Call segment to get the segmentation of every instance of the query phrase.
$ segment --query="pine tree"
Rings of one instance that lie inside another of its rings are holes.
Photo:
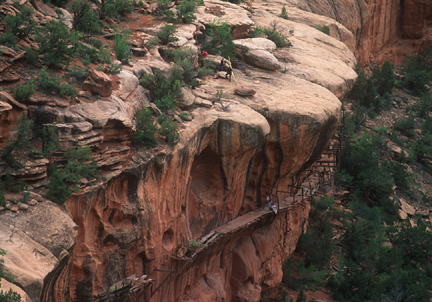
[[[18,120],[15,129],[16,133],[13,137],[9,139],[6,146],[1,150],[0,154],[3,159],[7,161],[13,161],[15,153],[19,150],[24,150],[29,148],[30,144],[29,137],[31,133],[31,129],[33,125],[33,120],[27,120],[25,115],[22,115]]]
[[[157,129],[155,124],[152,118],[152,110],[149,108],[144,108],[139,111],[136,117],[136,125],[137,131],[133,138],[134,142],[138,143],[143,145],[152,147],[157,145],[157,141],[154,136]]]
[[[288,18],[287,12],[285,6],[283,6],[281,12],[282,13],[278,16],[285,19],[289,19]]]
[[[296,302],[306,302],[306,295],[304,294],[303,289],[301,289],[298,296],[297,297]]]

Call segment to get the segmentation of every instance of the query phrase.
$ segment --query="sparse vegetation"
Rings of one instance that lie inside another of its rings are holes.
[[[75,46],[79,39],[79,34],[75,31],[69,32],[67,26],[61,22],[51,21],[39,30],[35,38],[39,45],[39,52],[42,54],[44,63],[48,65],[61,68],[62,66],[67,65],[72,61],[74,52],[74,47],[69,47],[69,45]]]
[[[29,101],[30,97],[35,93],[35,86],[36,86],[33,80],[29,80],[29,81],[17,85],[14,90],[13,95],[17,101],[24,103],[28,101]]]
[[[180,139],[179,134],[177,130],[178,129],[178,125],[177,123],[172,121],[168,118],[166,121],[162,122],[161,127],[158,131],[158,133],[166,138],[168,144],[173,146],[179,143]]]
[[[30,148],[30,141],[29,139],[31,134],[31,130],[33,126],[33,120],[27,120],[26,115],[23,114],[19,119],[16,125],[15,130],[16,131],[14,136],[8,140],[6,145],[0,152],[1,157],[6,161],[10,163],[15,162],[14,159],[18,152],[22,150],[22,151],[26,150]]]
[[[36,82],[39,89],[48,94],[58,94],[62,96],[69,96],[72,98],[76,96],[78,92],[75,88],[67,83],[60,83],[57,77],[50,77],[47,71],[44,67],[39,74]]]
[[[71,11],[73,15],[73,29],[81,31],[87,33],[99,33],[102,31],[102,27],[103,23],[98,17],[97,13],[92,8],[92,4],[87,0],[73,0],[71,7]]]
[[[36,27],[36,23],[32,17],[33,12],[33,8],[29,5],[25,5],[23,6],[19,6],[19,12],[15,15],[8,15],[5,19],[6,27],[7,29],[5,33],[0,36],[0,44],[6,46],[11,47],[15,46],[15,42],[16,38],[23,38],[27,37],[34,32]]]
[[[136,117],[136,128],[137,130],[133,138],[134,142],[138,144],[143,144],[141,145],[152,147],[157,145],[157,141],[154,136],[157,130],[156,125],[152,118],[153,113],[151,109],[146,107],[139,111]]]
[[[330,28],[326,25],[322,25],[318,24],[316,27],[316,29],[328,35],[330,35]]]
[[[231,60],[231,62],[235,62],[235,46],[231,34],[231,26],[227,22],[223,22],[220,20],[217,19],[207,26],[207,34],[213,39],[209,43],[203,46],[204,49],[208,50],[209,53],[213,54],[220,55]]]
[[[161,29],[157,34],[158,37],[163,45],[166,45],[171,42],[175,42],[178,41],[178,38],[174,36],[177,30],[177,26],[175,25],[166,24],[165,26],[161,28]]]
[[[286,10],[285,6],[283,6],[281,10],[281,14],[278,16],[284,19],[288,19],[287,11]]]
[[[130,47],[127,41],[127,40],[130,36],[130,30],[126,29],[122,35],[118,32],[117,32],[114,38],[114,48],[116,52],[117,58],[119,60],[123,62],[123,63],[127,63],[132,56],[132,54],[130,50]]]

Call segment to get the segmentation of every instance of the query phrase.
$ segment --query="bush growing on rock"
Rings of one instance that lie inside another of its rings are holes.
[[[28,37],[29,35],[33,33],[36,27],[36,23],[32,17],[33,11],[33,7],[25,5],[18,8],[20,12],[15,15],[8,15],[5,19],[7,31],[2,35],[0,37],[0,44],[11,47],[15,46],[15,41],[17,37],[22,38]]]
[[[281,14],[278,16],[284,19],[288,19],[287,11],[286,10],[285,6],[283,6],[281,10]]]
[[[154,136],[156,132],[157,128],[155,123],[152,118],[153,113],[151,109],[146,107],[139,111],[136,117],[136,127],[137,131],[133,138],[134,142],[146,146],[152,147],[157,145],[157,141]]]
[[[68,187],[64,180],[65,176],[64,174],[60,174],[59,172],[55,171],[53,171],[49,178],[50,180],[49,184],[46,186],[48,190],[47,197],[53,201],[57,203],[62,204],[71,196],[72,192]]]
[[[194,15],[196,4],[197,6],[197,1],[195,0],[184,0],[180,3],[182,4],[177,5],[177,19],[182,21],[184,23],[190,23],[196,20],[196,16]]]
[[[14,90],[13,95],[19,102],[27,102],[30,98],[35,92],[35,86],[36,86],[33,80],[29,80],[29,81],[17,85]]]
[[[82,177],[88,178],[92,178],[96,177],[98,172],[96,163],[93,157],[90,156],[92,150],[87,146],[82,147],[77,147],[79,148],[69,147],[62,158],[67,162],[63,170],[66,176],[64,178],[65,182],[74,186],[76,191],[79,189],[78,185]]]
[[[57,129],[55,126],[49,125],[47,125],[42,128],[42,134],[41,139],[43,144],[42,151],[44,156],[47,157],[51,156],[52,154],[60,148],[60,143],[58,138]]]
[[[151,100],[160,99],[170,94],[174,98],[182,96],[181,89],[183,84],[182,77],[182,71],[177,67],[173,67],[170,71],[170,75],[167,79],[158,68],[154,70],[154,75],[146,74],[141,78],[140,83],[143,87],[149,90]]]
[[[395,83],[394,68],[394,67],[387,59],[382,66],[381,68],[378,68],[373,71],[372,78],[377,89],[377,92],[382,96],[389,94],[391,94],[393,88]]]
[[[128,44],[127,40],[130,36],[130,30],[126,29],[123,34],[123,35],[118,32],[116,34],[114,38],[114,48],[116,53],[117,59],[123,62],[123,63],[127,63],[132,56],[132,55],[129,44]]]
[[[38,88],[40,88],[43,92],[51,94],[56,93],[54,94],[59,94],[62,96],[69,96],[73,98],[74,97],[78,94],[78,91],[72,86],[66,83],[60,83],[57,77],[50,77],[47,71],[44,67],[39,74],[38,78],[37,79]]]
[[[71,7],[71,11],[73,15],[73,29],[81,31],[87,33],[99,33],[102,31],[102,27],[103,23],[98,17],[96,12],[92,10],[92,6],[90,2],[86,0],[73,0]]]
[[[251,37],[259,37],[264,36],[275,43],[277,47],[288,47],[292,46],[291,42],[282,34],[278,32],[278,27],[279,27],[277,22],[273,22],[272,24],[272,28],[265,27],[259,26],[254,27],[250,32]]]
[[[30,148],[30,138],[33,125],[33,120],[27,120],[26,116],[22,115],[18,120],[15,129],[15,135],[7,141],[6,145],[0,152],[1,157],[6,161],[10,162],[14,161],[14,156],[16,156],[18,151],[25,150]]]
[[[404,88],[408,92],[416,96],[420,96],[423,94],[428,92],[428,88],[426,87],[432,80],[432,46],[421,52],[417,56],[412,53],[404,59],[402,69],[402,73],[404,77],[402,81],[398,81],[398,86]]]
[[[231,34],[231,26],[227,22],[223,22],[215,19],[212,23],[207,26],[207,32],[213,39],[207,45],[203,45],[203,48],[208,50],[211,54],[219,54],[226,58],[230,58],[231,62],[235,62],[235,46]]]
[[[36,36],[36,40],[39,44],[39,50],[43,57],[44,63],[50,66],[61,67],[64,65],[69,65],[73,58],[74,50],[74,46],[76,45],[79,39],[79,34],[75,31],[69,32],[67,26],[61,22],[51,21],[41,28]],[[69,47],[71,44],[73,47]]]
[[[173,146],[179,143],[180,139],[179,134],[177,130],[178,129],[178,125],[177,123],[172,121],[169,118],[161,124],[161,128],[158,131],[159,134],[165,137],[166,137],[167,141],[168,144]]]
[[[157,34],[158,37],[163,45],[166,45],[171,42],[175,42],[178,41],[178,38],[173,35],[177,32],[177,26],[175,25],[166,24]]]
[[[155,99],[154,103],[161,111],[166,113],[169,110],[175,110],[177,106],[173,98],[170,94],[167,95],[159,99]]]
[[[330,28],[326,25],[322,25],[318,24],[316,27],[316,29],[328,35],[330,35]]]

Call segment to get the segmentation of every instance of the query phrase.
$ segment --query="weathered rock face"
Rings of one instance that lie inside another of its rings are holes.
[[[30,208],[25,212],[15,213],[11,212],[3,213],[0,220],[0,227],[2,231],[0,235],[1,248],[5,250],[7,254],[3,257],[5,272],[14,274],[14,283],[25,290],[31,301],[44,301],[42,291],[55,286],[61,287],[67,285],[64,280],[57,280],[57,285],[49,282],[56,271],[68,270],[65,264],[70,258],[70,254],[76,241],[77,228],[70,216],[62,211],[59,206],[45,202]]]

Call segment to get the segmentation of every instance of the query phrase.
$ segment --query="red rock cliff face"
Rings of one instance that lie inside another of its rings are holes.
[[[286,117],[273,113],[266,120],[263,116],[243,105],[233,105],[233,112],[242,112],[235,115],[217,112],[194,120],[196,130],[189,132],[187,141],[173,150],[169,150],[148,161],[132,165],[100,187],[88,189],[67,202],[67,207],[79,229],[70,272],[70,288],[64,291],[64,301],[91,301],[94,294],[132,274],[139,276],[145,274],[159,283],[166,275],[154,269],[167,269],[178,270],[181,263],[171,258],[175,249],[189,240],[195,240],[217,227],[242,214],[261,207],[266,194],[272,187],[282,189],[320,154],[336,126],[338,110],[326,117],[322,125],[311,127],[310,117]],[[282,279],[281,262],[294,251],[295,245],[307,219],[309,205],[306,203],[279,217],[271,224],[255,232],[262,224],[243,230],[219,245],[172,283],[164,285],[151,299],[147,292],[148,301],[174,301],[179,298],[192,301],[255,301],[259,298],[262,286],[276,286]]]
[[[319,0],[292,2],[288,0],[290,4],[306,11],[329,17],[341,23],[354,34],[356,44],[353,50],[361,66],[365,66],[370,63],[381,62],[387,59],[397,64],[401,63],[405,54],[413,49],[417,51],[431,45],[432,37],[431,33],[432,17],[432,8],[426,1],[416,0],[406,0],[402,1],[392,0],[349,0],[323,1]],[[337,36],[337,32],[331,35]]]

